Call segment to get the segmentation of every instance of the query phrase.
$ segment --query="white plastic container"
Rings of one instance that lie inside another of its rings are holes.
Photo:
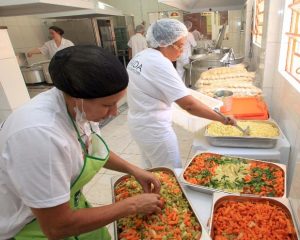
[[[194,133],[197,132],[203,128],[212,121],[210,120],[198,117],[195,116],[190,114],[175,103],[174,102],[172,106],[173,118],[173,122],[177,124],[187,130]],[[212,109],[216,109],[214,108],[220,109],[220,108],[223,104],[223,102],[213,98],[205,95],[199,92],[189,89],[190,90],[190,94]]]

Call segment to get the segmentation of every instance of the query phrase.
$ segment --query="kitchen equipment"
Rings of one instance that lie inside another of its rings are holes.
[[[249,136],[249,132],[250,132],[249,126],[248,125],[246,129],[244,129],[242,128],[236,124],[237,125],[232,125],[235,127],[240,130],[243,134],[243,136]],[[227,117],[221,113],[216,109],[214,109],[214,113],[215,112],[226,120],[227,120]]]
[[[25,82],[27,84],[36,84],[45,82],[45,79],[43,71],[43,67],[41,66],[32,66],[30,67],[21,67],[21,71]]]
[[[212,194],[216,192],[220,192],[230,194],[232,194],[232,192],[215,188],[207,187],[203,185],[194,184],[189,182],[184,178],[184,174],[189,167],[197,156],[201,154],[205,154],[208,152],[198,152],[189,162],[186,166],[181,174],[180,178],[181,182],[193,190],[209,194]],[[265,163],[271,166],[278,167],[281,169],[284,174],[284,192],[282,197],[286,197],[287,182],[286,167],[285,165],[276,163],[272,163],[264,161],[251,159],[246,158],[236,157],[226,155],[222,155],[217,153],[213,153],[209,152],[209,154],[216,154],[227,157],[232,158],[239,158],[239,159],[247,162],[248,163],[254,162],[259,163]],[[248,194],[242,194],[242,193],[239,195],[250,195]],[[253,195],[256,196],[258,195]]]
[[[171,169],[163,167],[159,167],[151,169],[150,169],[147,171],[153,172],[158,171],[162,171],[172,175],[175,178],[178,185],[184,197],[187,201],[188,202],[188,206],[191,210],[200,224],[201,226],[201,232],[202,232],[200,240],[209,240],[210,238],[203,224],[199,220],[199,215],[198,217],[194,210],[194,208],[186,196],[186,194],[184,188],[181,186],[179,181],[175,174]],[[124,176],[112,178],[111,182],[113,183],[111,184],[112,190],[112,194],[113,202],[117,201],[116,200],[115,190],[118,184],[124,180],[130,177],[130,175],[124,175]],[[118,239],[119,234],[117,226],[117,221],[114,222],[114,227],[115,239]]]
[[[222,193],[214,193],[213,198],[213,206],[211,210],[210,231],[211,238],[214,239],[215,220],[214,216],[218,208],[224,203],[229,201],[233,201],[238,203],[249,202],[249,201],[255,203],[264,203],[279,207],[279,208],[283,210],[286,216],[290,220],[293,225],[294,232],[290,235],[290,239],[294,240],[298,240],[299,238],[299,226],[297,226],[296,216],[294,214],[292,206],[290,200],[287,198],[278,198],[274,199],[249,196],[229,195]],[[230,219],[227,220],[230,221]]]
[[[70,16],[65,20],[55,21],[54,25],[59,27],[65,30],[64,37],[72,41],[76,45],[95,45],[100,46],[111,53],[116,55],[117,51],[114,30],[113,18],[103,15],[92,14],[88,14],[84,16],[76,16],[74,13],[74,16]]]
[[[212,121],[204,118],[200,118],[193,115],[184,110],[175,103],[173,103],[172,106],[172,118],[173,122],[177,124],[187,130],[191,132],[197,132],[211,122]],[[222,102],[218,100],[205,95],[191,89],[189,89],[189,93],[194,97],[212,109],[220,109],[220,108],[223,104]]]
[[[195,48],[193,51],[193,56],[196,55],[201,54],[205,54],[205,56],[208,52],[208,50],[204,48]]]
[[[206,128],[205,134],[204,135],[207,140],[212,146],[223,147],[245,148],[262,148],[266,149],[273,148],[276,146],[278,140],[282,138],[282,133],[279,127],[275,122],[270,120],[266,121],[253,120],[253,121],[258,122],[262,122],[267,123],[272,125],[279,130],[280,135],[276,137],[262,137],[240,136],[236,137],[230,136],[213,136],[209,135]]]
[[[258,96],[251,97],[247,96],[249,97],[233,97],[232,100],[232,108],[231,110],[226,112],[227,115],[231,115],[235,117],[236,119],[249,120],[265,120],[269,119],[268,108],[266,104],[262,98]],[[224,113],[223,109],[220,111]]]
[[[50,75],[49,71],[49,67],[50,61],[44,61],[46,62],[41,62],[41,64],[43,71],[46,83],[51,84],[53,84],[53,82]]]
[[[17,53],[15,54],[18,62],[19,66],[22,67],[28,66],[28,62],[26,56],[26,54],[22,52]]]
[[[216,49],[220,49],[222,45],[224,38],[227,26],[225,25],[227,24],[224,24],[221,29],[221,31],[220,31],[218,36],[216,45]]]
[[[210,53],[203,56],[197,56],[192,55],[190,58],[191,63],[189,64],[184,65],[186,81],[184,82],[188,83],[190,83],[186,86],[191,85],[193,88],[195,84],[199,79],[201,74],[202,73],[212,68],[218,67],[222,67],[225,65],[220,61],[224,55],[221,53]],[[244,58],[244,56],[239,55],[235,55],[235,59],[228,62],[228,66],[230,66],[238,64],[243,62]]]
[[[214,97],[215,98],[222,101],[223,102],[223,106],[221,107],[221,111],[223,112],[227,112],[231,110],[232,108],[232,103],[233,93],[232,91],[224,90],[220,90],[215,92]]]

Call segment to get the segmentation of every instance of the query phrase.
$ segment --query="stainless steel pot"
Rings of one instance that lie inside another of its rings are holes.
[[[24,80],[26,84],[34,84],[41,83],[45,82],[45,76],[44,78],[43,67],[41,66],[35,66],[31,67],[22,67],[21,70]]]
[[[53,82],[49,73],[49,67],[50,61],[48,62],[42,63],[41,66],[42,66],[45,79],[46,83],[51,84],[53,84]]]

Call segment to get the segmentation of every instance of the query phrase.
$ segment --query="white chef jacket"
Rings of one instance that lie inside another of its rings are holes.
[[[160,51],[150,48],[149,48],[137,54],[129,63],[127,68],[129,76],[128,94],[127,95],[129,108],[128,117],[129,124],[135,127],[137,133],[144,141],[153,142],[163,140],[169,135],[172,122],[172,117],[171,104],[177,100],[190,94],[178,75],[171,61],[165,57],[163,55]]]
[[[44,208],[53,207],[69,201],[70,197],[70,184],[78,177],[83,165],[83,159],[81,147],[77,139],[76,133],[67,112],[66,105],[61,91],[53,87],[51,90],[40,94],[34,98],[28,103],[11,114],[5,122],[3,127],[0,131],[0,239],[8,239],[15,236],[24,226],[27,223],[34,219],[33,215],[30,208]]]
[[[180,77],[184,80],[184,75],[185,71],[184,69],[184,65],[189,63],[189,58],[192,54],[192,47],[196,47],[197,46],[197,42],[196,42],[192,33],[190,32],[189,32],[184,46],[183,51],[176,63],[176,68],[178,73]]]
[[[128,43],[128,45],[132,50],[132,58],[139,52],[147,48],[147,46],[148,48],[146,39],[141,33],[137,33],[131,37]]]
[[[161,52],[152,48],[148,48],[135,56],[129,63],[127,68],[129,76],[129,82],[127,98],[129,107],[128,118],[129,129],[134,139],[137,143],[141,150],[144,160],[145,167],[151,167],[166,166],[172,168],[181,167],[181,162],[177,138],[172,128],[172,115],[171,104],[177,100],[189,95],[189,93],[172,64],[170,60],[163,56]]]
[[[192,47],[196,47],[197,46],[197,42],[196,42],[194,37],[192,33],[190,31],[187,36],[187,38],[184,46],[183,51],[179,59],[177,60],[186,61],[184,60],[189,60],[189,58],[192,54]]]
[[[63,39],[62,37],[60,46],[58,48],[54,40],[52,40],[45,42],[43,46],[39,48],[39,49],[43,55],[46,55],[50,57],[50,59],[54,56],[56,52],[68,47],[73,46],[74,46],[73,42],[64,38]]]

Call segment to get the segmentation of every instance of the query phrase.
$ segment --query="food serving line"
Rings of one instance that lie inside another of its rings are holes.
[[[233,115],[238,121],[240,127],[250,129],[243,132],[232,126],[228,126],[195,117],[181,109],[174,103],[173,108],[173,121],[187,130],[195,133],[192,149],[195,155],[184,168],[178,168],[173,171],[165,168],[152,169],[162,184],[161,198],[164,205],[162,214],[140,217],[131,217],[115,222],[115,239],[202,239],[224,240],[241,239],[284,239],[299,240],[299,223],[294,215],[295,210],[287,197],[288,185],[292,183],[288,175],[290,144],[275,121],[270,118],[267,108],[262,96],[255,95],[261,91],[250,86],[249,81],[253,74],[249,74],[242,66],[231,70],[222,68],[210,70],[201,75],[200,84],[203,88],[196,91],[189,89],[192,95],[216,111],[220,111],[224,114]],[[132,196],[142,191],[137,189],[137,183],[125,176],[112,181],[113,201]],[[211,98],[208,94],[216,90],[219,99]],[[227,89],[221,89],[219,84],[224,80],[227,85]],[[235,87],[236,82],[242,88],[242,95]],[[236,90],[234,99],[230,94],[231,90]],[[169,179],[173,179],[173,185],[169,185]],[[161,177],[165,174],[169,175],[168,179]],[[222,79],[226,75],[227,79]]]

